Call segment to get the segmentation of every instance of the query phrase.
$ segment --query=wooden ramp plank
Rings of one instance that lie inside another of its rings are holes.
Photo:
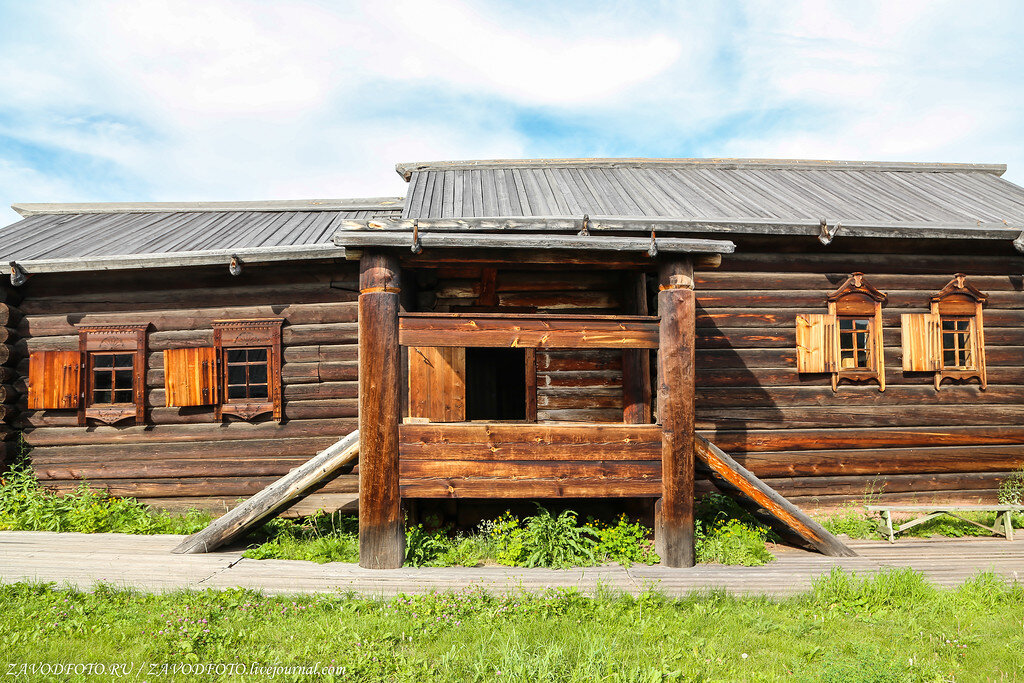
[[[695,437],[695,455],[710,468],[712,472],[766,511],[788,529],[795,533],[820,552],[828,556],[845,557],[857,556],[855,552],[816,522],[800,509],[763,482],[726,453],[702,436]]]
[[[246,501],[211,523],[208,527],[188,537],[171,552],[179,554],[202,553],[209,552],[236,538],[246,530],[282,507],[334,473],[341,467],[357,457],[359,450],[359,431],[355,430],[337,442],[254,495]]]

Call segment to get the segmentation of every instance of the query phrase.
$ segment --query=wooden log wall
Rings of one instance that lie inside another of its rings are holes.
[[[400,468],[402,496],[412,498],[551,498],[574,497],[654,497],[661,495],[661,433],[658,425],[635,425],[493,424],[403,424],[400,429]]]
[[[143,501],[175,510],[195,506],[221,511],[258,491],[354,429],[357,417],[357,264],[343,261],[336,263],[254,266],[233,278],[225,267],[34,276],[20,289],[25,302],[16,328],[21,340],[9,346],[19,374],[12,387],[21,395],[17,425],[24,428],[34,468],[43,484],[58,491],[72,491],[83,479],[116,495],[136,497]],[[75,324],[149,322],[147,374],[147,424],[78,427],[75,411],[27,411],[24,401],[28,351],[78,348]],[[212,321],[219,318],[284,317],[282,378],[284,420],[279,424],[264,415],[252,423],[228,417],[223,423],[215,419],[213,407],[164,408],[163,349],[213,345]],[[356,475],[349,472],[323,485],[316,494],[340,505],[351,503],[359,490]]]
[[[17,326],[21,316],[19,305],[22,295],[5,281],[0,287],[0,472],[5,471],[15,456],[18,431],[16,425],[18,414],[18,400],[23,394],[18,385],[16,368],[19,358]]]
[[[1024,463],[1024,260],[1009,247],[984,251],[975,246],[914,244],[920,253],[898,252],[896,244],[861,244],[844,251],[841,240],[824,249],[808,238],[780,254],[778,242],[739,242],[736,254],[725,256],[720,269],[697,272],[697,430],[755,474],[802,506],[828,508],[867,498],[885,502],[993,502],[1001,478]],[[874,383],[857,386],[843,383],[833,395],[829,375],[799,375],[795,363],[795,316],[825,311],[824,298],[853,271],[864,271],[866,280],[889,296],[883,314],[887,390],[880,392]],[[970,282],[990,296],[983,312],[989,377],[987,391],[975,383],[956,385],[946,381],[936,393],[930,373],[903,373],[899,314],[928,311],[928,301],[958,272],[966,273]]]
[[[635,286],[622,271],[549,270],[539,271],[499,269],[490,278],[482,267],[448,267],[424,272],[420,277],[419,311],[450,312],[471,308],[477,310],[594,314],[617,314],[627,312],[626,297]],[[623,418],[622,351],[601,349],[537,351],[537,416],[539,421],[621,422]]]

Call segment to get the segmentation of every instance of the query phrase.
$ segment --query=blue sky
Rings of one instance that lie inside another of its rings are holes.
[[[405,192],[394,163],[440,159],[597,156],[814,158],[1007,163],[1009,179],[1024,185],[1024,2],[547,2],[381,1],[364,3],[189,0],[64,2],[0,0],[0,221],[14,221],[13,202],[68,201],[154,201],[383,196]]]

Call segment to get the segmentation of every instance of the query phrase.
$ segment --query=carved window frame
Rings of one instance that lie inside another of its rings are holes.
[[[977,379],[982,389],[987,388],[987,372],[985,354],[983,314],[983,306],[988,297],[966,281],[966,276],[962,273],[957,273],[951,281],[930,300],[930,311],[936,322],[939,336],[936,347],[937,353],[934,385],[937,392],[945,379],[965,381]],[[971,323],[969,328],[972,358],[974,362],[972,367],[955,367],[948,370],[945,364],[945,351],[942,324],[943,320],[967,320]]]
[[[885,375],[883,330],[881,309],[888,297],[868,283],[861,272],[854,272],[837,290],[826,297],[829,313],[836,321],[834,347],[835,366],[832,375],[832,385],[834,392],[841,381],[858,382],[874,381],[878,383],[880,392],[885,390]],[[867,320],[869,325],[866,337],[868,341],[868,367],[842,368],[842,359],[840,321],[849,319]]]
[[[109,424],[113,424],[129,418],[134,418],[136,424],[143,424],[145,420],[145,409],[147,334],[149,323],[128,325],[98,325],[78,326],[81,363],[78,417],[79,424],[85,426],[90,419]],[[92,401],[94,388],[93,362],[96,355],[110,353],[132,354],[132,403],[96,403]]]
[[[251,420],[260,415],[271,413],[274,419],[280,421],[283,417],[281,370],[282,358],[281,343],[283,318],[267,319],[213,320],[214,338],[220,372],[219,385],[220,401],[216,406],[216,417],[221,420],[224,415],[231,415],[244,420]],[[243,399],[230,399],[228,389],[228,374],[227,353],[230,349],[243,349],[262,348],[267,350],[267,365],[268,395],[265,400]]]

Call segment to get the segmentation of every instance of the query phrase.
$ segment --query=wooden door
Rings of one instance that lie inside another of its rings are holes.
[[[409,414],[411,418],[419,418],[434,422],[457,422],[466,420],[466,390],[465,386],[466,364],[466,349],[461,347],[409,347]]]

